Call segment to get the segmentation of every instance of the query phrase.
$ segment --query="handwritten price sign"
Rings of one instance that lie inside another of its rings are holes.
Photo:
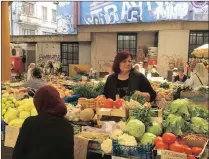
[[[161,159],[187,159],[187,155],[182,153],[179,153],[171,151],[165,150],[161,150]]]

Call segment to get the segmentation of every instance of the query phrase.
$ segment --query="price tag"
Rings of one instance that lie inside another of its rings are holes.
[[[161,159],[187,159],[187,155],[182,153],[175,152],[166,150],[161,150]]]
[[[109,108],[100,108],[100,111],[108,111],[106,112],[113,110]]]
[[[16,143],[19,133],[20,129],[15,127],[7,126],[6,125],[5,134],[5,141],[4,146],[9,147],[14,147]]]

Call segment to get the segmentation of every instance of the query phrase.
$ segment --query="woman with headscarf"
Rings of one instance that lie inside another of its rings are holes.
[[[185,87],[192,87],[190,88],[195,89],[201,86],[208,86],[208,72],[203,63],[197,63],[194,69],[194,70],[191,75],[190,79],[188,79],[185,83]]]
[[[32,71],[35,67],[35,63],[30,63],[29,67],[28,65],[27,77],[27,81],[31,79],[32,79],[31,73]]]
[[[74,149],[74,131],[72,126],[64,117],[67,112],[67,108],[63,101],[60,97],[59,93],[53,86],[46,85],[37,91],[34,97],[34,104],[39,115],[31,117],[28,117],[23,124],[15,146],[13,153],[13,159],[73,159]]]

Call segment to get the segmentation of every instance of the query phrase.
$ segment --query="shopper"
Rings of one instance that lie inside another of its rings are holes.
[[[48,85],[39,89],[36,93],[34,97],[34,104],[38,113],[37,116],[30,117],[25,120],[19,134],[13,153],[13,159],[73,159],[74,149],[74,131],[72,126],[64,117],[67,112],[66,106],[60,97],[58,91],[53,87]]]
[[[185,68],[181,67],[179,68],[178,69],[178,75],[174,77],[174,82],[182,82],[182,83],[186,81],[187,79],[187,77],[184,73],[184,69]]]
[[[136,64],[132,67],[134,68],[136,72],[139,72],[143,74],[144,76],[145,74],[145,69],[143,67],[143,63],[141,62]]]
[[[208,70],[206,69],[204,64],[202,63],[197,63],[194,69],[194,70],[191,74],[190,80],[189,78],[185,83],[186,88],[187,86],[192,88],[195,89],[201,86],[208,86]]]
[[[119,94],[120,98],[122,98],[126,95],[131,95],[136,91],[140,91],[143,96],[149,101],[153,101],[156,97],[156,93],[152,88],[149,82],[144,75],[132,69],[132,54],[126,51],[120,51],[116,56],[114,60],[113,67],[113,69],[114,73],[108,77],[107,81],[106,82],[104,90],[104,94],[106,98],[110,98],[114,100],[116,99],[116,95]]]
[[[33,79],[32,78],[31,74],[32,72],[32,71],[35,67],[35,63],[30,63],[28,67],[27,76],[27,80]]]
[[[174,68],[173,71],[172,78],[172,82],[175,82],[175,77],[178,76],[178,68]]]
[[[41,87],[47,84],[47,82],[42,79],[42,72],[40,68],[34,68],[31,73],[32,73],[31,79],[25,82],[22,86],[22,87],[29,88],[37,90]]]

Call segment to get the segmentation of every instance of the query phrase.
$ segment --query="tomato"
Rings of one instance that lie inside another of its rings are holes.
[[[202,152],[202,148],[198,147],[193,147],[192,150],[193,155],[197,156]]]
[[[163,142],[162,137],[157,136],[156,138],[155,136],[154,143],[155,145],[160,142]]]
[[[192,156],[188,156],[188,158],[186,159],[196,159],[196,157]]]
[[[114,102],[112,99],[108,98],[105,102],[103,106],[105,107],[103,108],[113,108]]]
[[[177,142],[180,144],[185,145],[185,143],[182,139],[178,138],[180,139],[177,139]]]
[[[177,143],[174,143],[170,145],[169,148],[171,151],[183,153],[184,151],[184,146]]]
[[[174,134],[170,133],[164,133],[162,137],[163,141],[164,142],[168,144],[171,144],[175,142],[176,140],[176,136]]]
[[[161,141],[156,144],[156,149],[162,149],[167,150],[168,148],[168,144],[165,143]]]
[[[123,104],[124,101],[121,99],[117,99],[114,104],[115,107],[117,108],[121,108]]]
[[[189,154],[187,155],[192,155],[192,149],[185,145],[183,145],[184,147],[184,153]]]

